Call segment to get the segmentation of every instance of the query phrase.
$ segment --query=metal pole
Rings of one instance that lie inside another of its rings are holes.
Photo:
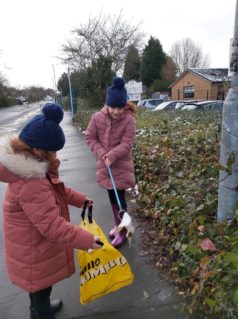
[[[53,71],[54,79],[54,87],[56,91],[57,86],[56,82],[55,69],[54,65],[52,64]]]
[[[56,82],[55,69],[53,64],[52,64],[54,79],[54,85],[55,99],[55,103],[56,101],[56,93],[57,87]]]
[[[236,86],[237,88],[238,84],[238,0],[236,2],[235,20],[234,29],[234,37],[231,42],[231,49],[230,66],[230,70],[232,73],[232,83],[231,87]]]
[[[60,102],[63,107],[63,98],[62,89],[60,87]]]
[[[217,217],[219,222],[233,219],[236,213],[238,206],[238,191],[236,190],[238,185],[238,108],[238,0],[236,2],[234,33],[234,37],[231,41],[230,50],[230,65],[231,87],[225,100],[223,108],[222,121],[221,147],[220,158],[220,163],[224,169],[220,171],[219,180],[218,205]]]
[[[71,83],[70,74],[70,70],[68,66],[68,79],[69,85],[70,99],[70,103],[72,115],[72,120],[74,117],[74,110],[73,103],[72,92]]]

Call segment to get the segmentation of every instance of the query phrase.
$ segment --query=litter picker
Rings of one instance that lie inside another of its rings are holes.
[[[124,228],[126,228],[127,233],[126,234],[127,237],[129,242],[129,247],[131,246],[132,236],[134,231],[134,227],[133,227],[131,218],[130,216],[122,207],[118,194],[114,180],[111,170],[110,165],[107,166],[107,167],[113,187],[117,202],[119,209],[118,215],[120,220],[121,220],[120,224],[118,225],[116,229],[116,233],[118,233]],[[122,215],[122,219],[121,217]]]

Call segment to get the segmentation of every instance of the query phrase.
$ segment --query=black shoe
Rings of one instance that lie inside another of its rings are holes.
[[[54,299],[56,300],[51,300],[50,302],[51,308],[55,314],[56,313],[62,308],[63,303],[61,299]]]
[[[58,312],[62,307],[63,303],[61,299],[57,299],[50,301],[51,308],[54,313]],[[30,319],[36,319],[36,314],[35,316],[34,308],[30,308]]]
[[[34,308],[30,308],[30,319],[37,319],[34,311]]]

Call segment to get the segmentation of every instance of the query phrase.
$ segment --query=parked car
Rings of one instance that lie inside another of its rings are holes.
[[[153,109],[164,101],[165,100],[159,99],[144,99],[140,100],[137,104],[138,107],[144,107],[149,109]]]
[[[218,100],[213,100],[211,101],[205,101],[194,103],[187,104],[182,107],[181,110],[204,110],[208,109],[217,110],[221,111],[222,110],[224,101]]]
[[[209,103],[203,107],[206,109],[217,110],[221,111],[223,108],[224,101],[222,100],[219,100],[215,101],[211,102],[213,103]]]
[[[188,104],[195,104],[199,102],[201,102],[204,100],[187,100],[181,101],[182,100],[178,101],[177,105],[176,105],[175,109],[182,109],[182,107]]]
[[[182,107],[181,110],[193,110],[202,109],[202,106],[197,105],[199,104],[193,103],[194,104],[190,103],[192,104],[187,104]]]
[[[177,105],[178,101],[166,101],[162,103],[155,107],[152,111],[164,110],[168,110],[175,109],[176,105]]]
[[[176,110],[180,109],[187,103],[184,101],[181,101],[177,102],[177,103],[175,107]]]
[[[41,109],[48,104],[50,104],[54,103],[54,100],[52,99],[47,99],[49,100],[44,100],[40,102],[40,107]]]
[[[18,96],[16,99],[16,101],[19,106],[23,105],[26,100],[23,96]]]

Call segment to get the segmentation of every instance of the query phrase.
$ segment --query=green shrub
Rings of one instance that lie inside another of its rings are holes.
[[[212,111],[161,111],[155,112],[140,110],[137,113],[137,140],[133,150],[136,176],[139,192],[136,198],[137,210],[141,217],[146,220],[150,220],[155,234],[153,238],[155,249],[154,263],[158,267],[165,267],[176,284],[178,293],[188,297],[189,302],[184,306],[189,313],[194,312],[201,313],[203,318],[234,319],[238,317],[238,286],[236,280],[238,276],[238,232],[237,228],[238,218],[231,224],[218,224],[216,218],[219,168],[221,113]],[[85,129],[93,111],[84,110],[77,113],[77,118],[83,131]],[[151,242],[149,236],[147,241]]]

